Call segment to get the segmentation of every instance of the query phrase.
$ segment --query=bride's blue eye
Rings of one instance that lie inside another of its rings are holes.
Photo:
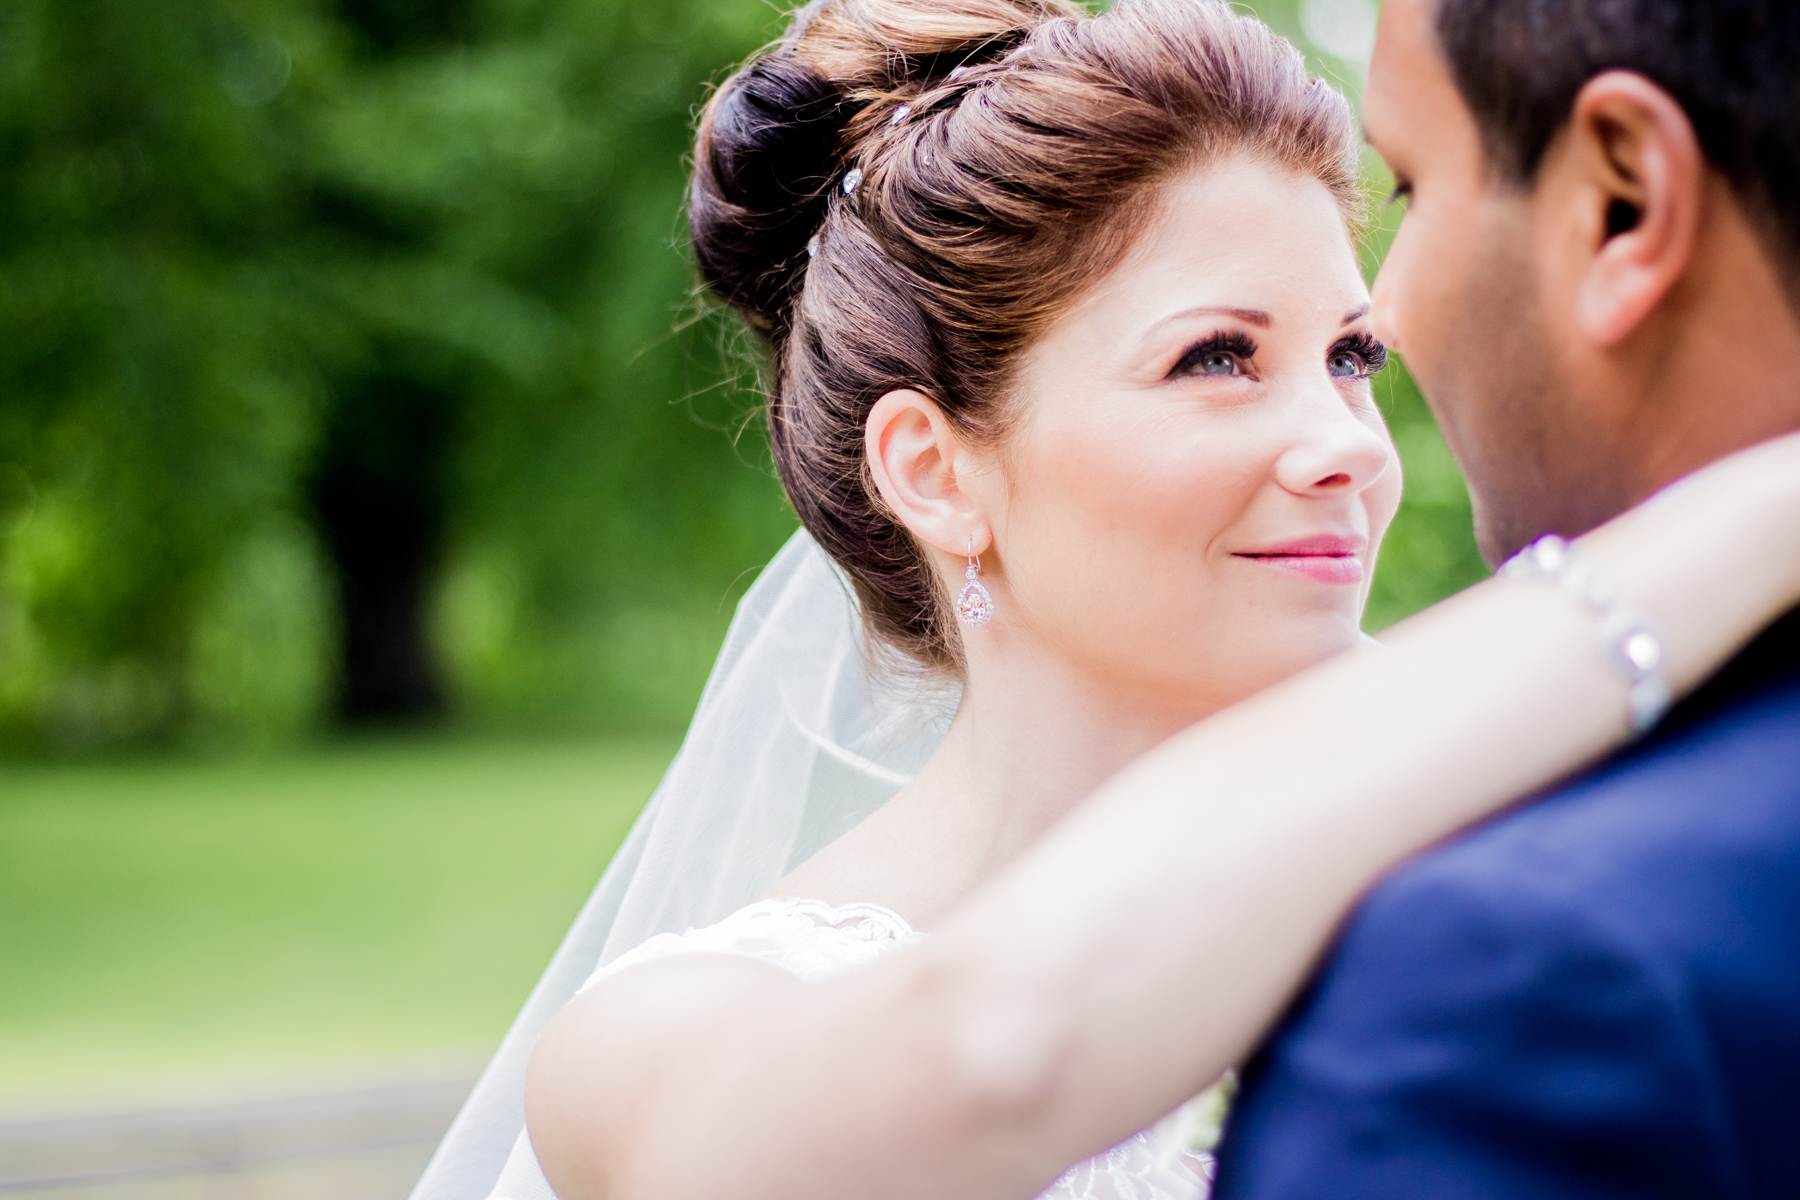
[[[1249,374],[1248,365],[1256,353],[1256,344],[1247,336],[1240,332],[1232,331],[1212,335],[1188,347],[1170,373],[1171,377],[1188,375],[1231,376]]]
[[[1368,377],[1380,372],[1386,364],[1387,348],[1366,331],[1340,340],[1327,354],[1327,368],[1331,376],[1341,378],[1359,378]]]

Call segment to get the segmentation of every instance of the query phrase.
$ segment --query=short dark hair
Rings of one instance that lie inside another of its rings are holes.
[[[1552,140],[1568,121],[1574,100],[1586,81],[1608,69],[1639,73],[1667,91],[1687,112],[1707,159],[1728,181],[1762,228],[1795,293],[1800,265],[1800,4],[1792,0],[1438,0],[1437,33],[1452,76],[1477,125],[1494,166],[1514,183],[1531,184]]]

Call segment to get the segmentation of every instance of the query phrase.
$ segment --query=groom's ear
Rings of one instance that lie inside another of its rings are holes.
[[[935,402],[917,390],[901,389],[884,394],[873,406],[865,424],[865,452],[873,480],[882,499],[894,516],[924,543],[959,559],[969,547],[979,554],[991,543],[992,533],[977,498],[964,483],[979,467],[979,461]]]
[[[1642,325],[1688,269],[1697,242],[1707,165],[1693,127],[1681,105],[1657,85],[1636,73],[1614,70],[1594,77],[1577,93],[1569,126],[1545,164],[1546,177],[1556,176],[1560,198],[1569,204],[1567,232],[1582,268],[1576,289],[1574,315],[1579,331],[1594,344],[1610,349],[1625,340]]]

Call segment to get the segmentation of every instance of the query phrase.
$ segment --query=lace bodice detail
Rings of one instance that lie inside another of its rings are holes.
[[[679,954],[716,953],[743,955],[779,967],[811,982],[875,962],[925,937],[896,913],[875,904],[828,905],[815,900],[769,899],[751,904],[714,925],[682,933],[657,935],[596,971],[584,987],[635,965]],[[1189,1123],[1180,1113],[1069,1169],[1038,1200],[1204,1200],[1209,1189],[1211,1157],[1187,1146]]]
[[[714,925],[677,934],[667,933],[655,936],[596,971],[583,988],[633,965],[679,954],[722,953],[750,957],[781,968],[810,982],[876,961],[923,937],[895,912],[874,904],[828,905],[814,900],[772,899],[755,902]]]

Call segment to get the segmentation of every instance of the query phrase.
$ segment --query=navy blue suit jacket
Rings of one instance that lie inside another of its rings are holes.
[[[1644,741],[1592,771],[1396,869],[1354,911],[1310,986],[1251,1064],[1222,1148],[1215,1200],[1422,1198],[1800,1197],[1800,610],[1778,622]]]

